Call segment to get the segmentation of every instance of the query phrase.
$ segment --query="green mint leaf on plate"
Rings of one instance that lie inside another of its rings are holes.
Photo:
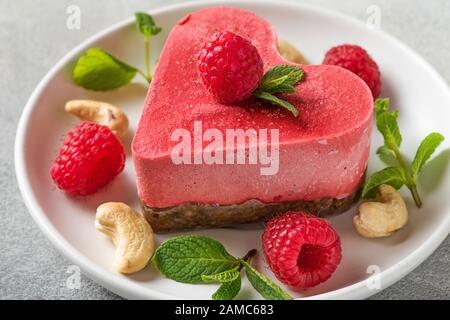
[[[139,30],[145,37],[145,73],[140,71],[140,75],[141,73],[150,84],[152,77],[150,63],[150,36],[156,35],[161,32],[162,28],[156,25],[154,21],[152,16],[144,12],[135,12],[135,18],[136,24]]]
[[[391,157],[395,157],[395,152],[391,149],[386,146],[382,146],[378,148],[376,152],[379,156]]]
[[[417,151],[412,164],[404,158],[400,150],[400,146],[402,142],[402,136],[399,129],[398,122],[399,110],[389,112],[390,99],[386,98],[375,100],[374,105],[377,129],[382,135],[384,139],[384,145],[377,149],[377,153],[383,162],[391,166],[376,173],[367,179],[366,183],[363,190],[363,198],[370,198],[374,196],[379,185],[384,184],[388,184],[398,189],[404,185],[409,189],[417,207],[421,207],[422,201],[418,192],[417,185],[418,175],[424,165],[444,139],[440,133],[435,132],[428,135],[421,143]]]
[[[137,72],[137,69],[119,60],[100,48],[91,48],[84,53],[77,61],[72,73],[72,78],[76,84],[88,90],[101,91],[112,90],[128,84],[135,76]]]
[[[217,282],[221,283],[230,282],[236,280],[239,276],[240,278],[239,266],[235,267],[235,268],[221,272],[221,273],[209,275],[202,275],[201,277],[203,281],[208,282]]]
[[[286,109],[292,113],[295,117],[298,117],[299,113],[298,111],[293,105],[286,101],[277,97],[272,94],[267,92],[262,91],[260,92],[256,92],[255,91],[254,96],[260,99],[273,105],[281,107]]]
[[[376,118],[383,113],[388,111],[390,102],[390,99],[388,98],[378,98],[380,99],[376,99],[374,104],[375,106],[375,112]]]
[[[375,196],[378,186],[382,184],[388,184],[398,189],[405,184],[408,187],[413,195],[416,204],[420,207],[421,201],[417,191],[416,186],[410,174],[410,166],[404,158],[400,151],[400,146],[402,142],[402,136],[398,124],[398,118],[399,114],[398,110],[389,113],[390,102],[390,98],[381,98],[374,101],[375,108],[376,124],[378,130],[382,135],[384,139],[384,146],[377,148],[377,153],[382,161],[389,165],[389,167],[376,173],[367,179],[363,192],[363,198],[371,198]]]
[[[249,263],[245,261],[241,261],[245,268],[246,274],[249,281],[256,290],[265,298],[271,300],[292,300],[293,298],[277,285],[254,268]]]
[[[220,242],[205,236],[179,236],[166,241],[160,245],[153,256],[152,260],[156,268],[165,276],[176,281],[186,283],[199,283],[204,282],[201,276],[208,275],[214,275],[234,268],[240,264],[239,260],[235,258],[228,253]]]
[[[241,278],[240,273],[241,269],[245,267],[248,279],[253,286],[265,299],[291,300],[292,298],[278,286],[251,266],[249,262],[256,253],[256,249],[251,249],[242,259],[237,259],[229,254],[220,242],[209,237],[192,235],[194,236],[178,236],[164,242],[160,246],[156,251],[152,258],[152,262],[160,273],[173,280],[186,283],[199,283],[218,282],[221,284],[217,291],[211,297],[216,300],[230,300],[236,297],[241,288]]]
[[[417,151],[414,159],[412,163],[412,169],[415,180],[416,179],[423,166],[435,151],[438,146],[443,142],[445,138],[439,133],[433,132],[423,139]]]
[[[304,70],[298,67],[287,65],[279,65],[268,70],[263,77],[257,89],[253,93],[254,96],[273,105],[281,107],[288,110],[296,117],[298,117],[299,113],[295,107],[287,101],[276,96],[273,94],[284,93],[294,93],[295,91],[294,85],[301,81],[304,74]]]
[[[294,66],[286,65],[280,65],[272,68],[266,72],[261,81],[258,88],[259,91],[266,91],[268,92],[281,85],[294,85],[299,82],[302,78],[304,73],[303,69]]]
[[[156,25],[154,21],[152,16],[144,12],[136,12],[135,15],[136,24],[140,32],[146,36],[147,38],[151,35],[156,35],[161,32],[162,28]]]
[[[393,149],[400,147],[402,141],[402,137],[399,129],[397,121],[397,117],[395,114],[387,112],[382,112],[377,118],[376,124],[378,129],[384,138],[385,144],[388,148]]]
[[[135,13],[136,23],[139,30],[145,37],[145,60],[146,68],[144,72],[134,67],[129,65],[113,56],[101,48],[92,48],[86,51],[77,61],[72,73],[72,78],[76,84],[86,89],[97,91],[104,91],[116,89],[130,83],[137,73],[141,75],[150,83],[152,78],[150,70],[150,58],[149,39],[151,35],[155,35],[162,31],[160,27],[156,26],[152,17],[146,13],[140,12]]]
[[[398,165],[398,161],[397,161],[395,152],[391,149],[386,146],[383,145],[377,149],[376,153],[382,161],[386,164],[390,166],[396,166]]]
[[[407,184],[407,180],[404,169],[400,167],[388,167],[384,169],[375,173],[368,178],[363,189],[362,196],[364,198],[372,198],[375,196],[377,188],[382,184],[386,184],[390,185],[396,189],[398,189],[405,184]]]
[[[237,278],[231,281],[227,282],[223,282],[218,289],[212,296],[213,300],[231,300],[235,298],[241,289],[241,281],[240,274]]]
[[[399,111],[397,110],[392,111],[391,113],[395,118],[397,120],[399,115]]]

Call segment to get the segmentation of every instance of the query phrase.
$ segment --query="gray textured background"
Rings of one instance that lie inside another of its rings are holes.
[[[51,66],[76,45],[102,29],[132,15],[134,11],[150,9],[182,1],[160,0],[103,0],[99,1],[79,0],[0,0],[0,127],[2,131],[0,137],[0,224],[0,299],[116,299],[120,298],[84,276],[81,282],[81,289],[70,289],[66,288],[67,270],[71,263],[55,250],[33,222],[22,201],[16,182],[13,160],[13,150],[16,127],[22,110],[31,92]],[[379,5],[382,11],[382,29],[400,39],[413,48],[434,66],[450,84],[450,1],[444,0],[425,1],[421,0],[353,0],[349,1],[321,0],[317,1],[301,1],[337,10],[363,20],[367,18],[366,9],[371,4]],[[416,270],[397,283],[372,298],[378,299],[450,299],[450,238],[447,238],[437,251]],[[79,5],[82,12],[82,30],[67,30],[66,25],[66,7],[71,4]]]

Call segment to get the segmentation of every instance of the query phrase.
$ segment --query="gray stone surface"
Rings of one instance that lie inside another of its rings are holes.
[[[114,1],[100,0],[95,1],[83,0],[32,0],[0,0],[0,127],[2,131],[0,136],[0,219],[2,227],[0,231],[0,299],[121,299],[83,275],[80,289],[69,289],[66,285],[68,265],[72,264],[57,252],[32,221],[22,201],[17,187],[13,162],[13,150],[16,127],[20,114],[31,92],[50,67],[72,48],[85,39],[106,27],[132,15],[134,11],[150,9],[177,2],[169,0],[118,0]],[[376,4],[381,8],[383,29],[405,42],[423,56],[450,82],[450,33],[450,1],[442,0],[431,1],[413,0],[357,0],[345,1],[323,0],[305,2],[334,9],[363,20],[367,17],[366,10],[369,5]],[[423,264],[402,280],[374,296],[373,299],[450,299],[450,238],[447,238],[437,251]],[[67,30],[66,25],[66,7],[71,4],[80,6],[82,13],[82,25],[80,30]]]

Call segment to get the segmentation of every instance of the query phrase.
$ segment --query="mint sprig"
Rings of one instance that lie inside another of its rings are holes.
[[[255,289],[264,297],[268,299],[293,299],[287,294],[281,288],[251,266],[250,262],[252,258],[256,253],[254,249],[248,252],[243,258],[239,259],[234,257],[229,254],[220,242],[211,238],[203,236],[179,236],[168,240],[161,244],[156,251],[151,261],[159,271],[168,278],[178,282],[189,283],[208,283],[213,282],[220,283],[220,287],[211,297],[216,300],[231,300],[238,294],[241,288],[241,270],[245,268],[248,279]]]
[[[239,260],[230,255],[225,249],[221,243],[213,239],[202,236],[180,236],[169,240],[163,243],[157,250],[154,255],[152,260],[158,270],[167,277],[178,282],[189,283],[200,283],[205,282],[202,277],[218,274],[228,270],[233,269],[239,265]]]
[[[91,48],[84,53],[78,60],[71,76],[76,84],[87,89],[98,91],[110,90],[118,88],[127,84],[133,79],[138,71],[137,69],[121,61],[100,48]]]
[[[137,26],[139,30],[145,37],[145,57],[146,71],[144,72],[137,68],[122,61],[106,51],[100,48],[93,48],[89,49],[78,59],[72,72],[72,79],[78,85],[88,90],[101,91],[113,90],[129,84],[136,74],[140,74],[150,83],[152,78],[150,70],[150,57],[149,44],[150,36],[158,34],[162,29],[155,25],[152,17],[145,13],[139,12],[135,14]]]
[[[159,34],[162,30],[162,28],[156,25],[154,21],[152,16],[146,13],[142,12],[135,13],[136,24],[140,32],[144,35],[145,41],[145,49],[146,71],[146,78],[150,83],[152,78],[150,66],[150,36]]]
[[[389,108],[390,100],[387,98],[375,100],[375,108],[376,124],[377,128],[384,138],[384,145],[377,149],[377,153],[384,162],[394,163],[395,165],[384,169],[375,173],[367,179],[362,194],[363,198],[374,198],[376,190],[381,184],[388,184],[398,189],[405,185],[410,191],[417,207],[421,208],[422,202],[417,189],[418,177],[422,168],[445,138],[440,133],[434,132],[425,137],[418,149],[412,164],[408,163],[400,151],[400,146],[402,142],[402,137],[397,120],[399,115],[398,111],[388,112]]]
[[[273,105],[281,107],[288,110],[296,117],[298,117],[299,113],[297,109],[289,102],[274,95],[276,94],[283,93],[291,93],[295,92],[294,85],[301,81],[304,74],[304,70],[298,67],[287,65],[278,65],[267,71],[260,83],[258,87],[253,93],[254,96]]]

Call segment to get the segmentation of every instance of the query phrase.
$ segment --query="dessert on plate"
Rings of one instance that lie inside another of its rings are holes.
[[[304,210],[319,215],[339,213],[346,210],[356,201],[368,161],[372,123],[373,99],[370,89],[358,76],[342,68],[330,65],[302,65],[304,79],[296,85],[296,92],[285,97],[300,112],[297,118],[288,112],[251,97],[237,103],[221,103],[204,86],[199,76],[198,60],[199,52],[213,33],[220,31],[230,31],[250,41],[257,49],[262,59],[264,72],[277,65],[293,64],[282,58],[277,49],[277,35],[273,26],[250,11],[227,7],[212,7],[191,13],[182,19],[173,29],[167,39],[159,60],[132,145],[132,151],[137,177],[138,192],[146,218],[156,232],[199,227],[211,227],[259,221],[275,214],[292,210]],[[237,159],[242,152],[248,157],[252,149],[264,150],[263,143],[269,155],[279,154],[272,164],[227,162],[206,162],[207,155],[219,153]],[[203,135],[210,128],[225,141],[231,129],[246,132],[267,133],[265,139],[245,140],[243,144],[225,145],[215,144],[211,151],[211,140]],[[183,154],[184,162],[174,161],[173,153],[179,142],[173,135],[181,131],[191,144],[187,154]]]

